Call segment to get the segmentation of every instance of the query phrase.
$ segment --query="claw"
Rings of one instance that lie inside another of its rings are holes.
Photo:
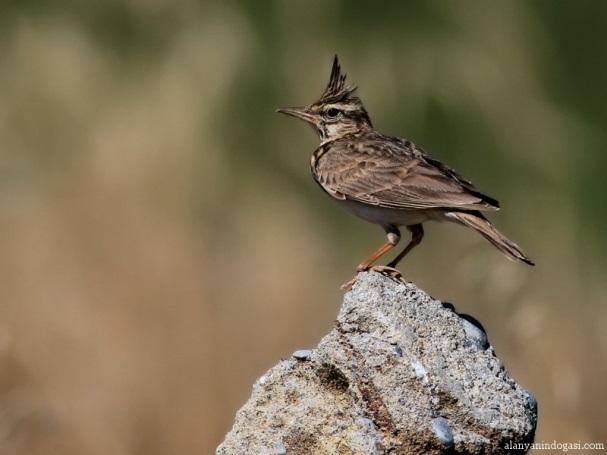
[[[377,265],[370,268],[370,270],[374,271],[399,281],[407,285],[407,281],[404,278],[401,272],[395,268],[388,266]]]
[[[395,279],[403,283],[407,283],[403,276],[401,272],[395,268],[388,266],[378,265],[374,265],[376,266],[369,267],[363,270],[357,270],[356,275],[352,279],[345,283],[340,286],[342,290],[346,291],[350,290],[356,281],[360,271],[369,270],[376,272],[381,274]]]
[[[393,267],[380,265],[377,265],[370,268],[370,270],[383,274],[388,275],[389,275],[396,278],[400,278],[402,277],[402,273],[400,271]]]
[[[357,280],[358,274],[356,274],[352,279],[345,283],[340,286],[340,289],[345,291],[349,291]]]

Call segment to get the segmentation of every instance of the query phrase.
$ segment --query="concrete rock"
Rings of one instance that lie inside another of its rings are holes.
[[[534,398],[509,377],[482,330],[459,316],[451,306],[442,304],[411,284],[405,284],[375,272],[361,273],[353,289],[346,295],[333,330],[323,338],[316,349],[301,355],[306,361],[292,357],[279,363],[255,383],[250,399],[237,414],[234,426],[217,450],[217,454],[372,454],[507,453],[506,443],[532,442],[536,426],[537,408]]]

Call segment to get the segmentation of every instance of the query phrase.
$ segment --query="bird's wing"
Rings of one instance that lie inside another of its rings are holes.
[[[408,141],[367,141],[363,140],[354,142],[342,141],[332,144],[319,158],[315,168],[315,176],[320,185],[330,194],[339,199],[348,199],[383,207],[399,209],[431,209],[436,208],[480,210],[495,210],[500,207],[497,201],[479,192],[471,183],[443,164],[427,156]]]

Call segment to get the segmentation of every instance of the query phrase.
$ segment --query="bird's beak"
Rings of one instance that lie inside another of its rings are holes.
[[[309,113],[306,107],[290,107],[286,108],[280,108],[275,111],[281,113],[301,119],[309,123],[314,124],[316,123],[316,117],[312,114]]]

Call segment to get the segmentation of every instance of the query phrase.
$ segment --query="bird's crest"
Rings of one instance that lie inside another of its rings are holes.
[[[333,63],[329,82],[321,97],[320,101],[324,103],[333,102],[344,101],[351,97],[356,90],[355,86],[346,85],[346,74],[341,74],[341,68],[337,55],[335,55]]]

